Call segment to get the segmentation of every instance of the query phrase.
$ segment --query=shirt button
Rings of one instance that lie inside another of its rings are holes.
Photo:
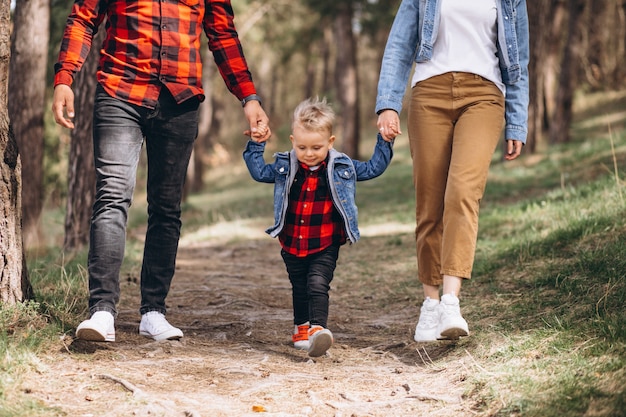
[[[300,224],[304,224],[304,220],[300,220]]]
[[[302,235],[301,235],[297,237],[299,238],[297,239],[302,239]]]
[[[166,23],[165,25],[164,23],[161,27],[163,28],[161,29],[166,29],[167,27]]]
[[[309,188],[307,188],[307,191],[311,191],[311,189]]]
[[[306,208],[308,207],[308,204],[304,204],[303,207]]]

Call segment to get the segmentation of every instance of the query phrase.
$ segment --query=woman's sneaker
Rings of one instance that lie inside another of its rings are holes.
[[[308,330],[308,339],[309,343],[308,354],[311,357],[318,357],[324,355],[327,351],[333,344],[333,337],[331,331],[322,327],[323,326],[315,325]]]
[[[457,340],[461,337],[464,337],[469,335],[468,325],[465,319],[461,316],[459,299],[453,294],[444,294],[441,298],[439,305],[440,317],[438,332],[438,339],[443,340]]]
[[[438,331],[440,319],[439,301],[426,297],[420,310],[420,317],[415,331],[414,340],[418,342],[423,342],[436,341],[439,336],[439,331]]]
[[[292,337],[294,348],[301,350],[309,350],[309,338],[308,334],[310,323],[306,321],[306,323],[299,325],[294,326],[294,331]]]

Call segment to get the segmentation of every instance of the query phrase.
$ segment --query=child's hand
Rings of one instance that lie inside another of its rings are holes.
[[[262,142],[266,141],[271,133],[270,129],[267,125],[263,123],[259,123],[254,131],[250,130],[244,131],[244,135],[249,136],[253,141],[258,142]]]

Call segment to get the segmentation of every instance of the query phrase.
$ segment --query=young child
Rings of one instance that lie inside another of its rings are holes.
[[[272,237],[278,237],[282,248],[281,252],[291,284],[294,316],[294,332],[292,338],[295,348],[307,350],[310,357],[317,357],[325,354],[333,342],[332,332],[327,328],[330,282],[332,281],[340,246],[347,242],[354,243],[359,239],[355,198],[355,181],[369,180],[382,174],[390,163],[393,154],[391,141],[385,141],[379,134],[372,158],[366,162],[354,160],[332,148],[335,140],[332,130],[335,114],[327,102],[316,98],[305,100],[296,107],[293,115],[291,141],[294,148],[289,152],[276,153],[274,163],[266,164],[263,157],[265,144],[249,140],[243,155],[252,178],[258,182],[274,183],[274,210],[275,224],[265,231]]]

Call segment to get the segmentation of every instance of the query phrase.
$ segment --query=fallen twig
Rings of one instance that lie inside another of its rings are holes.
[[[95,376],[101,379],[108,379],[120,384],[134,395],[145,395],[144,392],[133,384],[121,378],[106,374],[97,374]]]

